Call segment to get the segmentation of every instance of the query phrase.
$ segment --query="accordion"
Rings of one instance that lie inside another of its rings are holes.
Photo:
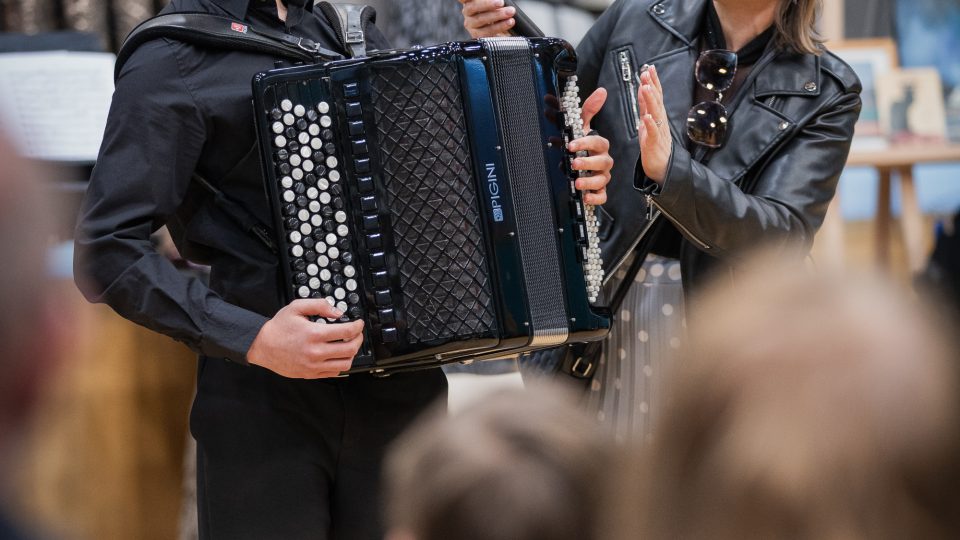
[[[364,342],[350,372],[383,372],[471,360],[501,358],[540,348],[602,339],[610,329],[610,311],[600,305],[603,274],[594,208],[582,203],[566,142],[583,135],[576,78],[576,56],[570,44],[555,38],[498,38],[384,52],[368,57],[271,70],[254,77],[254,102],[266,184],[279,240],[283,299],[326,298],[345,313],[343,320],[365,319]]]

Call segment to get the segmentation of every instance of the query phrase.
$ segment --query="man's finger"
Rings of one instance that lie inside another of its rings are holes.
[[[357,320],[347,323],[317,324],[314,329],[311,336],[314,342],[321,343],[325,343],[351,340],[362,334],[364,324],[362,320]]]
[[[568,150],[571,152],[575,152],[583,150],[587,151],[591,154],[602,154],[609,151],[609,140],[601,136],[595,135],[591,135],[572,141],[568,146]]]
[[[336,319],[341,317],[343,313],[337,309],[324,299],[297,299],[290,303],[290,307],[294,313],[303,316],[321,316],[325,318]]]
[[[577,179],[575,184],[577,189],[583,191],[597,191],[605,188],[605,187],[609,181],[608,177],[604,175],[593,175],[595,176],[583,177]]]
[[[608,93],[604,88],[600,87],[595,90],[583,103],[581,107],[582,111],[581,115],[584,125],[584,130],[588,132],[591,121],[596,114],[600,112],[607,98]]]
[[[602,155],[583,157],[579,157],[574,160],[572,167],[574,170],[587,171],[607,171],[611,169],[613,165],[613,159],[607,154],[602,154]]]
[[[597,206],[605,204],[607,201],[607,194],[606,190],[600,190],[602,191],[584,193],[583,197],[584,203],[590,205]]]
[[[466,1],[462,1],[463,6],[462,13],[465,17],[470,17],[480,13],[488,12],[503,6],[503,0],[470,0]]]
[[[511,22],[516,9],[512,7],[507,7],[483,13],[478,14],[464,20],[466,29],[491,30],[490,26]],[[512,26],[512,24],[506,26]]]

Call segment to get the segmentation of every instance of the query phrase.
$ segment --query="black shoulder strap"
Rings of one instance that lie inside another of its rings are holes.
[[[376,22],[376,12],[371,6],[358,4],[332,2],[316,0],[313,7],[320,10],[331,24],[335,31],[342,47],[353,58],[360,58],[366,56],[366,43],[365,28],[367,24]]]
[[[115,78],[119,77],[123,65],[140,45],[148,41],[163,37],[194,44],[232,50],[240,50],[274,55],[302,62],[320,62],[344,58],[341,54],[325,49],[315,42],[306,38],[263,29],[258,29],[230,18],[204,13],[173,13],[155,17],[144,22],[138,26],[128,35],[118,54],[115,69]]]

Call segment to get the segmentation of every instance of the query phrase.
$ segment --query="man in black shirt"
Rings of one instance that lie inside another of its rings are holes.
[[[107,303],[124,317],[187,344],[200,354],[197,390],[189,424],[198,444],[198,494],[201,538],[238,538],[381,538],[378,495],[380,464],[384,448],[423,408],[445,395],[446,381],[440,369],[380,378],[364,375],[332,378],[349,368],[362,339],[363,321],[323,325],[308,322],[308,315],[339,316],[325,300],[297,300],[284,307],[279,294],[277,259],[259,240],[235,224],[191,178],[195,171],[266,224],[271,222],[259,162],[251,100],[251,81],[254,74],[274,68],[278,59],[265,55],[196,46],[162,38],[142,44],[128,59],[119,76],[101,152],[77,226],[75,270],[79,286],[90,301]],[[330,51],[340,48],[333,29],[308,0],[174,0],[163,12],[206,12],[228,17],[249,25],[309,38]],[[612,161],[604,138],[592,135],[574,143],[569,150],[588,150],[593,155],[576,159],[575,168],[597,172],[576,182],[590,204],[603,204]],[[209,284],[177,270],[150,245],[150,234],[166,223],[184,259],[210,266]],[[371,25],[364,30],[371,50],[387,48],[381,33]],[[585,120],[603,105],[604,91],[583,105]]]
[[[233,223],[191,179],[194,170],[253,212],[264,224],[270,222],[255,137],[251,95],[252,75],[275,67],[276,58],[159,39],[141,45],[125,65],[119,77],[101,151],[78,223],[75,267],[78,283],[89,300],[107,303],[122,316],[185,343],[200,354],[197,396],[190,416],[191,430],[198,443],[198,485],[200,528],[202,538],[380,538],[377,490],[382,449],[426,406],[445,394],[446,382],[440,369],[381,379],[357,374],[345,379],[328,378],[348,369],[362,338],[363,321],[333,325],[310,324],[306,315],[337,315],[325,300],[299,300],[284,307],[278,294],[276,257],[253,237]],[[209,12],[259,27],[309,37],[331,51],[338,49],[335,33],[320,13],[312,12],[312,0],[174,0],[163,12]],[[152,247],[149,235],[166,223],[185,259],[211,266],[209,284],[179,271]],[[365,31],[371,48],[386,48],[382,35],[372,25]]]

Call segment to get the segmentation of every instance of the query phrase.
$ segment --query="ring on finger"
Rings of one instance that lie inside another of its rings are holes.
[[[655,119],[655,124],[658,128],[663,126],[663,120],[659,119],[657,119],[656,121]]]

